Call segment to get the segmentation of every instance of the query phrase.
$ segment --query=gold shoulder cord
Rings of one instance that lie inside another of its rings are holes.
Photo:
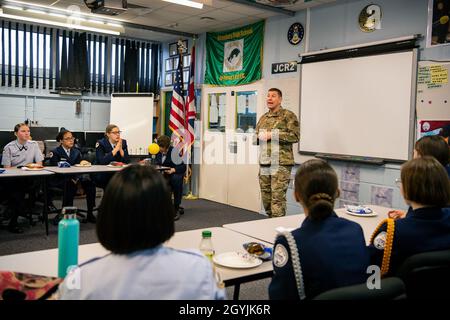
[[[372,235],[370,240],[370,244],[374,244],[373,243],[375,237],[378,233],[380,229],[384,224],[385,222],[387,225],[387,232],[384,251],[383,256],[381,270],[381,276],[383,276],[387,274],[389,270],[392,251],[393,243],[395,228],[395,224],[393,219],[388,218],[388,219],[383,220],[377,227]]]

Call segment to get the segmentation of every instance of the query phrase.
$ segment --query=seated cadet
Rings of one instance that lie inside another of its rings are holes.
[[[80,182],[86,195],[87,207],[87,221],[94,223],[97,221],[93,214],[93,210],[95,206],[96,188],[94,184],[87,175],[79,175],[77,176],[73,176],[61,178],[59,177],[53,177],[50,181],[50,185],[64,189],[64,185],[65,179],[68,179],[66,187],[66,193],[63,200],[63,206],[73,206],[73,200],[77,191],[77,183]],[[82,159],[80,151],[74,147],[74,138],[72,132],[67,130],[59,132],[56,138],[56,140],[62,144],[60,146],[51,151],[50,165],[57,166],[59,161],[66,161],[72,166],[80,163]],[[59,219],[55,219],[56,222]]]
[[[419,158],[425,156],[431,156],[435,158],[443,165],[447,172],[448,177],[450,178],[450,149],[444,139],[440,136],[435,135],[433,136],[425,136],[416,141],[415,145],[414,150],[413,158]],[[404,218],[407,212],[400,210],[393,210],[388,212],[388,217],[395,219]]]
[[[156,156],[156,164],[162,166],[169,167],[172,169],[164,171],[164,175],[166,178],[173,193],[174,197],[175,216],[175,220],[178,220],[180,218],[180,214],[184,214],[184,210],[180,206],[182,198],[183,188],[183,178],[186,171],[186,166],[183,162],[179,154],[178,150],[170,145],[171,143],[169,136],[162,135],[157,139],[157,143],[160,148],[160,152]]]
[[[117,126],[113,124],[109,124],[106,128],[105,133],[105,137],[98,141],[96,145],[96,164],[103,165],[107,165],[115,161],[117,162],[128,163],[130,162],[126,141],[120,137],[121,132]],[[101,173],[94,175],[96,185],[101,188],[105,189],[109,181],[113,175],[113,173]]]
[[[41,165],[44,157],[36,141],[31,141],[29,126],[24,123],[19,123],[14,128],[14,133],[18,139],[11,142],[4,147],[2,157],[2,164],[4,168],[19,167],[33,163]],[[1,181],[8,185],[7,191],[8,193],[9,204],[12,211],[12,215],[8,227],[8,231],[15,233],[22,233],[23,231],[18,225],[17,221],[18,217],[22,212],[23,208],[21,208],[24,202],[26,190],[34,188],[34,180],[27,178],[28,179],[21,178],[19,179],[9,179]]]
[[[427,156],[411,160],[403,164],[401,171],[401,181],[400,190],[405,201],[410,207],[405,217],[397,220],[389,219],[383,221],[373,234],[369,248],[371,256],[372,263],[381,266],[381,275],[388,275],[394,273],[404,260],[410,256],[419,253],[431,251],[450,249],[450,208],[446,207],[450,205],[450,182],[442,165],[433,157]]]
[[[443,165],[447,172],[449,179],[450,177],[450,149],[448,145],[443,137],[436,135],[431,136],[425,136],[416,141],[414,151],[414,158],[426,156],[431,156],[435,158]]]
[[[322,160],[309,160],[302,164],[296,173],[295,182],[295,198],[304,208],[306,217],[300,228],[279,235],[275,241],[273,262],[274,274],[269,287],[269,299],[310,299],[321,293],[331,289],[365,282],[367,278],[366,270],[369,265],[369,257],[362,229],[357,223],[338,217],[333,210],[335,198],[339,197],[338,180],[335,172],[328,163]]]
[[[80,265],[81,282],[78,289],[73,289],[73,277],[70,273],[59,287],[59,298],[72,300],[87,299],[161,299],[165,300],[218,299],[225,299],[225,291],[218,287],[211,262],[198,251],[187,251],[174,249],[164,246],[164,242],[168,241],[174,234],[173,208],[168,188],[163,176],[150,166],[132,165],[116,173],[112,178],[106,189],[100,206],[96,228],[99,241],[111,253]]]
[[[447,144],[450,146],[450,139],[449,141],[450,133],[450,124],[445,126],[444,126],[439,133],[440,136],[443,137]]]

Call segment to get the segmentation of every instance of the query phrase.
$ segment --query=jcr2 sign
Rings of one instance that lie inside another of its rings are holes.
[[[284,73],[295,72],[297,71],[297,62],[295,61],[291,61],[293,62],[287,62],[273,63],[272,66],[272,74]]]

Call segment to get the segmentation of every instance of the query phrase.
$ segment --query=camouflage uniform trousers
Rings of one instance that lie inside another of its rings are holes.
[[[259,181],[263,205],[267,215],[270,217],[276,217],[285,216],[286,212],[286,193],[289,185],[292,166],[284,166],[281,165],[277,166],[260,166],[259,177]]]

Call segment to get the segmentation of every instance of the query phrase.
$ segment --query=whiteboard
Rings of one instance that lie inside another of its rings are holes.
[[[380,158],[388,160],[401,161],[409,159],[412,151],[414,124],[415,82],[417,63],[416,49],[411,51],[301,64],[300,106],[300,121],[301,127],[300,152],[317,153]]]
[[[128,150],[129,154],[148,154],[148,146],[152,143],[153,129],[153,94],[137,94],[128,93],[124,94],[112,94],[111,101],[110,123],[117,125],[122,132],[122,138],[127,140]]]

